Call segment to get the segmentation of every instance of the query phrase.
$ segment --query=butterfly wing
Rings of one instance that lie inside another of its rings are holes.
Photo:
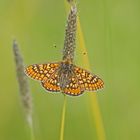
[[[58,63],[54,63],[42,64],[36,64],[28,66],[25,70],[25,73],[30,77],[36,80],[37,80],[41,81],[41,85],[47,90],[49,91],[56,92],[60,91],[60,89],[58,81],[57,69],[58,69],[60,65],[59,61]]]
[[[41,82],[41,85],[47,90],[53,92],[60,92],[60,85],[59,87],[60,83],[58,81],[58,72],[56,72],[58,71],[54,72],[48,80]]]
[[[42,64],[36,64],[28,66],[25,70],[26,75],[27,75],[32,78],[36,80],[43,81],[44,81],[48,80],[51,76],[58,68],[60,64],[59,61],[58,63],[54,63]]]
[[[70,81],[68,85],[63,89],[62,90],[63,93],[68,95],[75,96],[81,95],[84,91],[84,89],[80,86],[79,86],[77,77],[75,76],[77,75],[73,75],[70,79]]]
[[[104,84],[104,81],[103,83],[102,79],[95,75],[90,73],[90,72],[87,71],[83,69],[76,66],[75,65],[74,70],[75,74],[78,80],[79,85],[85,89],[83,90],[92,91],[96,91],[103,88]]]

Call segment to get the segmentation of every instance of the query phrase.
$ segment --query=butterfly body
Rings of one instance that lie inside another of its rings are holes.
[[[58,76],[58,81],[60,84],[60,88],[63,89],[68,85],[69,85],[71,77],[72,77],[73,73],[73,65],[69,63],[65,62],[62,62],[60,65],[59,69],[58,67],[58,72],[59,78]]]

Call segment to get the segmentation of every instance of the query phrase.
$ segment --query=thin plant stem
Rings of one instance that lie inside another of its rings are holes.
[[[19,50],[19,48],[16,40],[14,40],[13,43],[13,52],[15,60],[16,67],[17,79],[19,87],[20,96],[21,98],[21,102],[24,112],[24,113],[28,127],[30,132],[31,140],[34,140],[33,126],[32,113],[32,99],[31,94],[29,88],[29,84],[26,76],[24,72],[24,64],[22,56]]]
[[[33,128],[33,124],[30,129],[30,135],[31,133],[30,137],[31,135],[31,140],[35,140],[34,129]]]
[[[64,140],[64,134],[65,120],[66,106],[66,95],[64,95],[64,99],[62,111],[61,121],[60,130],[60,140]]]

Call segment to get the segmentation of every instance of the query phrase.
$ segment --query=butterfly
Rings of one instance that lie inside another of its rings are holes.
[[[104,87],[104,83],[101,78],[89,72],[88,71],[76,66],[68,61],[61,61],[61,62],[42,64],[36,64],[28,66],[25,70],[25,73],[30,77],[41,82],[42,87],[44,87],[47,91],[56,92],[61,92],[68,95],[75,96],[81,95],[84,91],[96,91],[103,88]]]

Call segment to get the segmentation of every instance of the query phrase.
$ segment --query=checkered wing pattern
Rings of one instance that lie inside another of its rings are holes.
[[[60,64],[58,63],[49,63],[47,64],[36,64],[28,66],[25,70],[26,75],[27,75],[32,78],[36,80],[43,81],[44,81],[48,80],[51,76],[58,68]]]
[[[41,84],[46,90],[54,92],[60,92],[60,83],[58,81],[58,72],[54,72],[56,73],[52,73],[54,74],[52,75],[51,76],[47,81],[41,82]]]
[[[36,80],[37,80],[41,81],[41,85],[47,90],[49,91],[56,92],[60,91],[60,89],[58,81],[57,69],[59,68],[60,64],[61,63],[50,63],[46,64],[37,64],[28,66],[25,70],[25,73],[30,77]]]
[[[83,88],[85,89],[83,90],[92,91],[96,91],[103,88],[104,84],[104,82],[97,76],[93,74],[92,74],[89,72],[83,69],[76,66],[75,65],[74,70],[75,74],[78,80],[79,86]]]
[[[77,75],[73,75],[70,79],[70,81],[68,85],[63,89],[62,90],[63,93],[68,95],[75,96],[81,95],[84,91],[84,90],[81,85],[78,84],[78,80],[76,76]]]

